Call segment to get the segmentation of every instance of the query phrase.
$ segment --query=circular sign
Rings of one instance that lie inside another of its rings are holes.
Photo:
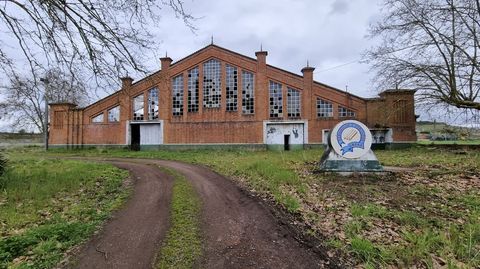
[[[339,123],[334,127],[330,135],[330,143],[335,152],[341,156],[348,159],[355,159],[360,157],[366,154],[370,149],[372,142],[372,136],[369,129],[362,123],[358,121],[354,120],[347,120]]]

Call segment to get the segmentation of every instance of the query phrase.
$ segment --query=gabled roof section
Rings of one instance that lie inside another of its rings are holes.
[[[214,44],[211,44],[204,47],[181,59],[173,63],[171,66],[173,66],[189,59],[193,57],[197,54],[202,52],[208,49],[212,48],[225,51],[226,52],[231,53],[240,57],[253,61],[257,61],[257,59],[244,55],[228,49],[218,46]]]
[[[334,87],[320,82],[314,80],[313,83],[319,86],[325,87],[335,91],[339,92],[343,94],[348,94],[351,96],[358,98],[362,100],[366,100],[365,98],[352,94]],[[300,75],[274,66],[270,65],[267,64],[267,67],[275,69],[282,72],[287,73],[293,76],[303,79],[303,76]]]
[[[257,58],[250,57],[228,49],[219,46],[214,44],[210,44],[196,51],[185,57],[173,62],[171,65],[171,67],[193,58],[195,55],[200,53],[209,49],[214,49],[223,51],[237,56],[245,59],[251,61],[257,62]],[[359,99],[363,100],[367,100],[370,98],[364,98],[344,91],[334,87],[314,80],[313,83],[319,86],[323,87],[339,92],[343,94],[348,94]],[[267,67],[291,75],[300,79],[303,79],[303,76],[284,69],[267,64]],[[147,76],[134,82],[132,85],[133,86],[154,76],[160,73],[163,70],[158,70]],[[85,109],[97,103],[118,93],[121,89],[103,98],[83,108]]]

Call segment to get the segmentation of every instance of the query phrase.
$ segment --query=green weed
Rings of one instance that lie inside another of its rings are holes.
[[[375,245],[370,241],[366,239],[356,236],[351,239],[351,252],[365,263],[366,268],[376,268],[380,265],[383,265],[390,261],[392,258],[391,254],[387,252],[378,246]]]
[[[183,175],[173,170],[166,168],[160,168],[175,177],[172,196],[171,209],[171,226],[167,234],[157,262],[157,268],[177,268],[181,269],[193,268],[201,255],[202,244],[200,230],[200,212],[201,206],[200,201],[193,188]]]
[[[11,160],[9,167],[4,175],[0,177],[0,202],[4,203],[0,207],[0,218],[2,223],[0,230],[3,236],[0,240],[0,268],[50,268],[55,266],[63,257],[65,251],[87,239],[94,231],[110,214],[114,209],[121,205],[129,192],[121,186],[128,173],[107,164],[99,164],[76,161],[60,160],[50,160],[39,158],[16,155]]]

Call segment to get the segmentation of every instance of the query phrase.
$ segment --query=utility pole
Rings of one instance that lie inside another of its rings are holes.
[[[49,80],[46,78],[40,78],[40,81],[44,83],[44,91],[45,89],[44,96],[45,107],[44,126],[44,134],[45,150],[47,151],[49,146],[48,143],[48,137],[49,139],[48,130],[48,112],[49,114],[48,105],[48,96],[49,84]]]

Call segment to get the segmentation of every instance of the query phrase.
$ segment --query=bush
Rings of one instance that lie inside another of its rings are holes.
[[[0,176],[2,176],[6,169],[7,164],[7,160],[5,156],[0,152]]]
[[[0,176],[2,176],[6,169],[7,164],[7,160],[5,156],[1,153],[0,154]]]

